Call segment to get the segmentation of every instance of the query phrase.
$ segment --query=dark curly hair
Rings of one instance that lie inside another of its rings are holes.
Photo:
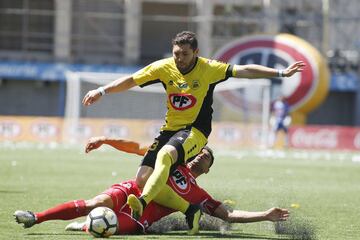
[[[213,165],[214,161],[214,159],[213,150],[209,147],[208,146],[204,146],[203,149],[207,150],[209,153],[211,158],[211,162],[209,168]],[[187,160],[186,163],[190,162],[195,159],[197,155],[196,155],[192,157]]]
[[[211,159],[211,163],[209,167],[209,168],[213,165],[214,161],[214,159],[213,150],[209,147],[207,145],[202,148],[205,149],[210,153]]]
[[[178,33],[172,41],[172,45],[181,45],[188,44],[190,45],[192,50],[196,50],[198,47],[198,42],[195,33],[188,31],[183,31],[179,33]]]

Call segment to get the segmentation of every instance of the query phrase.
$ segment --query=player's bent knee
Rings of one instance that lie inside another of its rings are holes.
[[[142,189],[145,185],[148,179],[152,173],[154,169],[152,167],[146,166],[141,166],[138,170],[136,176],[136,183],[139,188]]]
[[[165,145],[159,152],[158,151],[157,158],[163,158],[167,155],[169,155],[171,157],[172,163],[173,165],[177,160],[178,154],[176,148],[174,146],[170,145]]]
[[[148,178],[144,179],[146,178],[139,177],[137,176],[135,181],[136,181],[137,186],[141,189],[143,189],[145,185]]]
[[[89,210],[91,210],[97,207],[104,207],[113,208],[113,203],[111,197],[105,194],[102,194],[97,196],[92,199],[88,200],[85,201],[86,208]]]

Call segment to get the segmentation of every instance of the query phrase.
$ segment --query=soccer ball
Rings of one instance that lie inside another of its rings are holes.
[[[88,232],[94,236],[95,237],[108,237],[112,235],[116,232],[118,223],[117,218],[117,217],[114,211],[109,208],[105,207],[98,207],[94,209],[88,214],[86,221],[86,225]]]

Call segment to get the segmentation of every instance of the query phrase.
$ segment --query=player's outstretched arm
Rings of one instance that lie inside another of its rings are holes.
[[[288,67],[286,69],[280,70],[263,66],[254,64],[244,65],[234,65],[235,75],[234,77],[239,78],[247,78],[251,79],[256,78],[263,78],[284,77],[289,77],[296,73],[296,72],[300,72],[303,71],[303,70],[306,65],[301,61],[292,64]]]
[[[94,103],[99,100],[101,96],[106,94],[109,93],[115,93],[125,91],[137,85],[131,76],[127,76],[122,78],[117,79],[110,83],[102,87],[89,91],[84,97],[82,101],[82,104],[86,106],[90,105]]]
[[[103,136],[99,136],[97,137],[93,137],[89,139],[86,145],[85,150],[86,153],[98,148],[102,145],[105,144],[109,145],[121,151],[127,152],[128,153],[132,153],[143,156],[146,152],[148,149],[148,147],[142,146],[138,143],[137,142],[120,139],[117,139],[107,138]]]
[[[225,221],[232,223],[245,223],[265,221],[273,221],[271,222],[283,221],[287,220],[289,216],[289,211],[286,209],[276,208],[272,208],[266,211],[258,212],[253,212],[237,210],[232,210],[228,209],[225,205],[221,204],[214,212],[214,217],[217,217]]]

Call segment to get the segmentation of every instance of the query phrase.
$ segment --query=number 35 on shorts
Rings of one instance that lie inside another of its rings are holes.
[[[156,139],[152,144],[149,149],[149,151],[154,151],[157,147],[159,143],[159,140]]]

